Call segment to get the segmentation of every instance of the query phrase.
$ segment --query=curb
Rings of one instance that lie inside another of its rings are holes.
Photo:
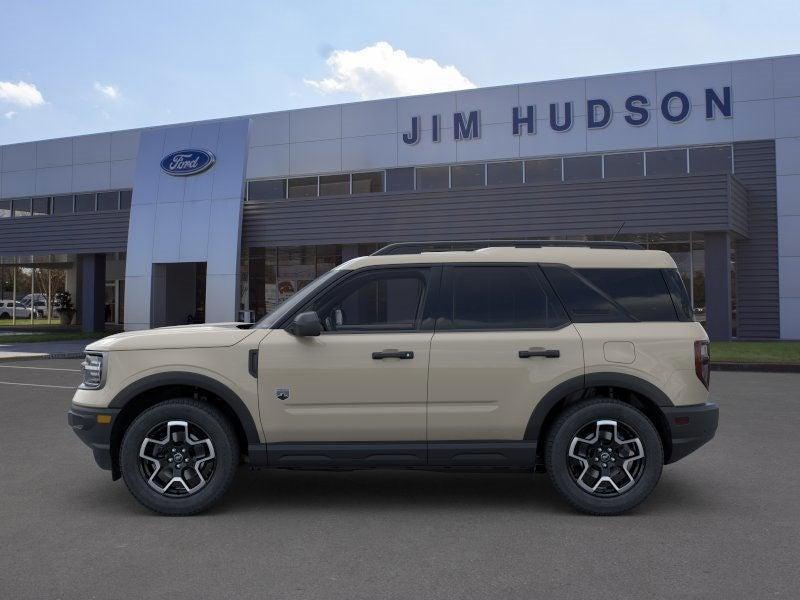
[[[800,364],[786,363],[748,363],[726,362],[711,362],[711,370],[720,371],[735,371],[758,372],[787,373],[800,373]]]

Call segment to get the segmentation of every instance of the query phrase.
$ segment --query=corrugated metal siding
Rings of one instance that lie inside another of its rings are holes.
[[[730,204],[731,187],[728,174],[713,174],[677,177],[623,179],[593,182],[444,191],[282,200],[246,203],[244,209],[243,240],[244,246],[263,246],[445,239],[502,238],[614,233],[624,221],[624,233],[703,231],[747,231],[740,222],[732,223]]]
[[[111,252],[126,251],[129,219],[129,211],[119,211],[42,216],[0,220],[0,255]]]
[[[735,241],[737,277],[736,291],[738,320],[737,337],[744,339],[769,338],[779,338],[779,315],[777,215],[777,201],[774,140],[762,141],[734,143],[735,177],[748,189],[749,203],[748,217],[749,225],[749,239]]]
[[[733,231],[743,236],[748,236],[749,228],[748,218],[749,204],[749,195],[746,187],[733,176],[730,179],[730,220]]]

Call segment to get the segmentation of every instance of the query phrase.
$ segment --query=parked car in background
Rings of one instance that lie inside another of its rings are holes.
[[[0,319],[12,319],[12,317],[16,317],[18,319],[29,319],[31,315],[30,309],[24,306],[21,301],[3,300],[0,303]]]
[[[34,318],[43,318],[47,315],[48,309],[47,300],[45,294],[35,294],[33,303]],[[32,298],[30,294],[22,298],[21,303],[25,308],[31,309]]]

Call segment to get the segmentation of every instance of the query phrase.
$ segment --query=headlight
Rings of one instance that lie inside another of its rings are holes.
[[[104,358],[102,354],[86,353],[84,362],[82,363],[83,377],[83,382],[82,387],[90,389],[97,389],[101,388],[104,382]]]

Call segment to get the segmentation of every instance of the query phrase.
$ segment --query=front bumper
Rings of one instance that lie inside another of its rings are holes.
[[[671,440],[671,450],[665,463],[673,463],[688,455],[713,438],[717,430],[719,414],[719,409],[717,403],[706,403],[694,405],[662,408],[668,424]]]
[[[111,440],[111,435],[114,423],[121,409],[83,407],[72,404],[67,416],[69,425],[80,439],[92,449],[95,461],[103,469],[112,471]]]

